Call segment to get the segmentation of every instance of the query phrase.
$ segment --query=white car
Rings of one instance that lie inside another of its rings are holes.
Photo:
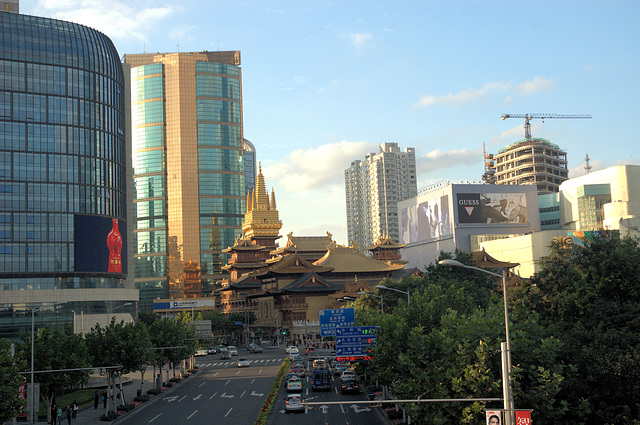
[[[237,346],[228,346],[228,350],[230,355],[232,356],[236,356],[238,355],[238,351],[236,347]]]
[[[285,350],[287,354],[291,354],[291,351],[294,350],[295,350],[297,354],[298,350],[299,349],[295,346],[289,346],[285,348]]]
[[[245,357],[240,357],[237,361],[237,366],[238,368],[243,367],[249,367],[249,360]]]
[[[291,392],[295,391],[299,392],[302,391],[302,382],[300,378],[296,376],[294,376],[287,381],[286,388],[287,392]]]
[[[340,379],[345,380],[350,379],[357,380],[357,376],[355,372],[352,370],[346,370],[341,374]]]
[[[286,398],[285,406],[285,410],[287,413],[291,411],[304,411],[304,406],[302,403],[303,398],[301,394],[288,394]]]

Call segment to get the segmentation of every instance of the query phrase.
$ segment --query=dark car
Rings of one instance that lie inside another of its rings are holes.
[[[220,359],[223,360],[227,359],[231,359],[231,355],[228,350],[224,349],[225,350],[220,350]]]
[[[253,353],[261,353],[263,352],[263,348],[261,346],[257,345],[254,345],[250,347],[250,352]]]
[[[342,380],[341,378],[340,383],[340,388],[341,394],[352,393],[359,393],[360,391],[359,386],[356,380],[354,379],[346,379]]]

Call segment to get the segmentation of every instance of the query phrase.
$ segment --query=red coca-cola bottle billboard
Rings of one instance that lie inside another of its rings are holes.
[[[122,244],[122,238],[120,233],[118,229],[118,220],[113,218],[112,223],[112,229],[107,236],[106,242],[109,250],[109,257],[108,272],[122,273],[122,262],[121,258]]]

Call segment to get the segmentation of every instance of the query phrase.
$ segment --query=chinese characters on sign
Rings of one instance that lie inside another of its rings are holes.
[[[327,309],[319,311],[320,327],[320,332],[322,337],[329,336],[336,336],[336,327],[345,327],[353,325],[355,318],[355,310],[352,308],[344,308],[340,309]]]

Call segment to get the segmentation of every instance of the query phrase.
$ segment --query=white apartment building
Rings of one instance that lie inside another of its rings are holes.
[[[377,238],[382,235],[388,235],[395,242],[400,242],[397,206],[399,201],[416,196],[417,190],[415,148],[400,149],[397,143],[382,143],[378,153],[370,153],[366,155],[364,160],[355,160],[345,172],[345,184],[347,215],[347,226],[349,242],[356,243],[361,249],[372,245]]]

